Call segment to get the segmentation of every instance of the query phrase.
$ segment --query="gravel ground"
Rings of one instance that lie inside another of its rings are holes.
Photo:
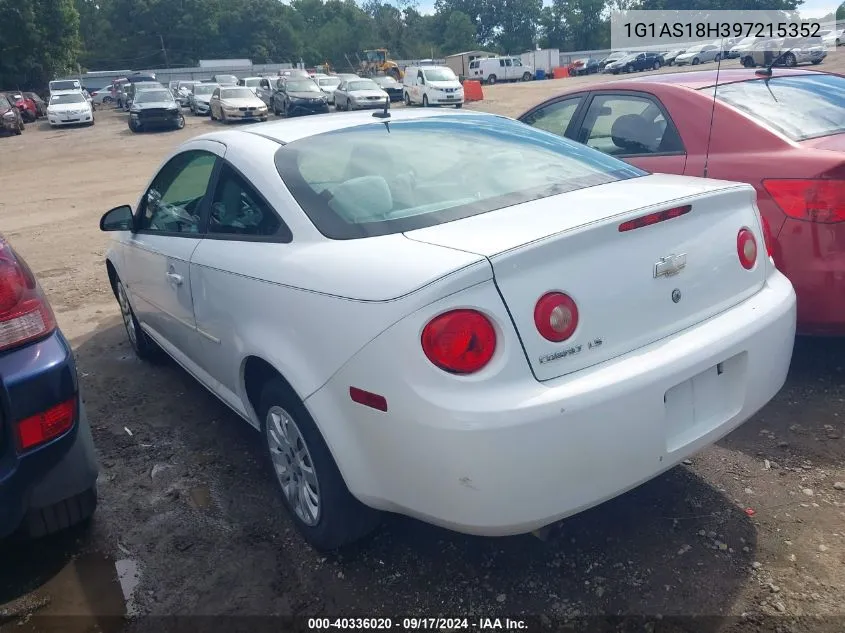
[[[147,365],[133,358],[102,265],[108,239],[96,229],[100,213],[121,203],[134,202],[168,149],[219,124],[191,117],[183,131],[132,135],[121,112],[101,111],[94,128],[53,131],[44,122],[30,125],[22,137],[0,139],[6,158],[0,171],[0,226],[39,277],[77,354],[82,387],[102,465],[100,505],[92,527],[36,543],[6,542],[0,548],[0,629],[74,631],[151,629],[149,616],[219,616],[187,621],[193,631],[203,623],[221,623],[234,631],[235,615],[292,615],[458,617],[543,617],[536,626],[568,618],[633,615],[659,619],[636,630],[842,631],[845,626],[845,439],[844,340],[799,339],[787,385],[771,404],[722,442],[644,486],[554,527],[543,540],[531,536],[491,539],[458,535],[402,517],[390,517],[374,537],[334,557],[315,554],[297,535],[279,503],[255,433],[172,363]],[[604,76],[486,87],[484,101],[471,107],[513,115],[555,92]],[[845,54],[839,53],[823,65],[828,71],[845,69]],[[178,620],[156,619],[156,631]]]

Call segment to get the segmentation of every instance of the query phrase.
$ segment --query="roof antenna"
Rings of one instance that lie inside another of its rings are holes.
[[[376,118],[384,119],[388,119],[392,116],[389,112],[390,104],[390,99],[388,95],[385,101],[385,105],[383,111],[378,111],[373,113],[372,116]]]
[[[724,51],[725,40],[723,38],[720,42],[720,50],[717,62],[717,68],[715,82],[713,89],[713,98],[711,106],[711,111],[706,149],[703,171],[703,177],[708,178],[709,156],[713,127],[718,86],[721,65],[722,55]]]

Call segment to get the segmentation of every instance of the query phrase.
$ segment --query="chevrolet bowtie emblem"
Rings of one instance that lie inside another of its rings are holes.
[[[678,274],[686,265],[686,254],[671,254],[662,258],[654,264],[654,278],[669,277]]]

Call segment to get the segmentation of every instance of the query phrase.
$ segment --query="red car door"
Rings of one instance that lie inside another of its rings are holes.
[[[570,136],[575,140],[653,173],[683,174],[686,166],[687,153],[676,127],[662,103],[653,95],[647,93],[627,90],[593,92],[589,102],[579,116],[580,120]]]

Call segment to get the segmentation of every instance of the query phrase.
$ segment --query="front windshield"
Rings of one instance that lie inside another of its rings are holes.
[[[172,100],[172,96],[171,93],[165,90],[160,90],[156,89],[152,90],[139,91],[134,99],[135,103],[140,103],[163,102]]]
[[[288,92],[320,92],[318,85],[310,80],[304,80],[292,81],[288,80],[285,85]]]
[[[772,127],[794,141],[845,133],[845,77],[830,74],[815,73],[798,76],[775,76],[768,80],[756,80],[718,85],[717,98],[742,111],[752,118]]]
[[[256,87],[260,86],[261,78],[248,78],[244,80],[244,85],[247,87]]]
[[[218,77],[218,82],[225,84],[237,84],[237,78],[233,75],[222,75]]]
[[[84,96],[80,93],[71,93],[67,94],[53,95],[50,100],[50,105],[77,103],[84,103],[86,100]]]
[[[390,86],[398,84],[398,83],[393,77],[388,76],[384,77],[378,78],[374,80],[378,84],[383,86],[390,85]]]
[[[196,95],[211,95],[218,86],[215,84],[199,84],[193,87],[193,93]]]
[[[695,46],[691,47],[686,50],[686,53],[689,54],[700,52],[704,49],[704,47],[700,45],[699,46]]]
[[[447,115],[420,120],[395,121],[389,125],[365,124],[316,135],[288,143],[277,151],[275,163],[285,185],[320,232],[332,239],[351,239],[402,232],[432,226],[575,190],[645,175],[644,171],[578,143],[513,121],[485,114]],[[561,200],[560,213],[567,213],[565,201]]]
[[[248,88],[231,88],[227,89],[222,89],[220,95],[221,99],[243,99],[254,98],[255,94]]]
[[[50,82],[50,89],[58,91],[61,90],[74,90],[80,88],[80,82],[73,80],[69,80],[65,81],[56,81]]]
[[[347,89],[349,91],[376,90],[380,89],[378,85],[374,82],[370,80],[360,80],[349,82]]]
[[[337,87],[342,81],[338,78],[329,77],[325,78],[319,78],[319,85],[322,87]]]
[[[458,80],[456,76],[450,69],[444,68],[440,68],[436,69],[431,69],[422,71],[427,81],[453,81]]]

